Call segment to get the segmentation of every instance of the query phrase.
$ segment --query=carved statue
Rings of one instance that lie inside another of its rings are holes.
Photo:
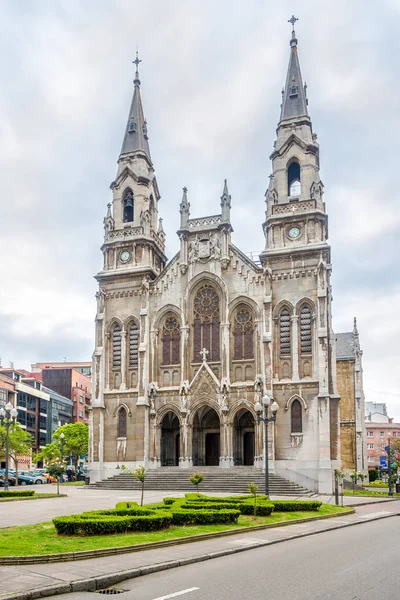
[[[211,257],[218,260],[221,256],[221,250],[219,246],[219,240],[218,235],[214,233],[211,237],[210,240]]]
[[[193,263],[197,262],[198,258],[199,246],[199,240],[197,236],[196,236],[195,240],[194,240],[189,243],[188,254],[188,261],[189,263]]]

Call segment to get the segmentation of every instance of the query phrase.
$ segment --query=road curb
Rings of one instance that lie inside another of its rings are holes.
[[[50,554],[23,556],[10,556],[0,557],[0,566],[11,566],[54,563],[81,560],[90,559],[106,556],[111,556],[119,554],[124,554],[148,550],[203,541],[217,538],[277,527],[283,527],[295,524],[340,517],[345,515],[354,514],[355,510],[353,507],[343,507],[349,509],[348,511],[334,514],[323,515],[288,521],[237,528],[224,531],[201,534],[193,536],[129,546],[114,547],[95,550]]]
[[[380,515],[376,517],[371,517],[367,521],[362,520],[351,523],[336,525],[327,529],[318,531],[297,533],[284,538],[262,542],[257,542],[243,547],[233,548],[181,559],[148,565],[91,578],[74,581],[67,583],[61,583],[11,594],[0,595],[0,600],[32,600],[53,595],[81,591],[93,591],[106,588],[128,579],[132,579],[140,576],[205,561],[255,549],[323,533],[366,523],[396,516],[400,516],[400,512],[396,512],[388,515]]]

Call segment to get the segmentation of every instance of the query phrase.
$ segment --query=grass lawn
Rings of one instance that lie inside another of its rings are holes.
[[[352,509],[323,504],[318,511],[289,512],[275,513],[268,517],[255,517],[240,515],[237,525],[179,526],[172,527],[167,530],[151,532],[136,532],[121,534],[82,537],[78,536],[58,536],[52,522],[43,523],[35,525],[5,528],[1,530],[0,545],[0,556],[21,556],[82,551],[106,548],[127,546],[193,536],[206,533],[224,531],[257,525],[272,524],[321,515],[342,514],[353,510]]]
[[[366,490],[344,490],[344,495],[347,496],[360,496],[381,497],[388,497],[388,492],[386,491],[378,491],[372,490],[374,491]],[[395,497],[400,497],[400,494],[393,493],[394,498]]]
[[[35,495],[34,496],[20,497],[10,497],[0,498],[0,503],[3,502],[7,502],[35,500],[46,498],[56,498],[67,497],[67,494],[45,493],[35,493]]]
[[[81,486],[85,485],[85,482],[83,481],[74,481],[68,482],[69,481],[65,482],[59,483],[60,486]],[[57,485],[57,483],[53,483],[50,485],[55,486]]]

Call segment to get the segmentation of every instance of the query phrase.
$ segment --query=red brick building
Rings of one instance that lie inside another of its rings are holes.
[[[388,457],[385,448],[388,444],[388,435],[390,434],[392,440],[400,438],[400,423],[396,423],[390,418],[380,414],[378,418],[382,418],[381,422],[372,422],[366,421],[367,437],[367,452],[368,456],[367,460],[368,468],[372,469],[380,467],[380,457]],[[376,412],[372,417],[373,418],[377,416]],[[383,419],[385,417],[386,423]]]
[[[89,412],[91,405],[91,379],[76,369],[67,367],[63,368],[52,368],[46,367],[39,373],[35,373],[35,376],[40,375],[42,381],[45,386],[72,400],[73,402],[73,409],[72,422],[81,422],[87,424],[89,423]]]

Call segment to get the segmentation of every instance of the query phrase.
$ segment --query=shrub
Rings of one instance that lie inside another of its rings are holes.
[[[200,494],[185,494],[185,499],[188,501],[192,501],[208,503],[213,503],[217,502],[226,503],[239,503],[247,500],[253,497],[248,495],[238,496],[216,497],[203,496]],[[260,500],[268,498],[265,496],[259,496]]]
[[[370,469],[368,472],[369,478],[369,482],[372,482],[378,479],[379,474],[377,469]]]
[[[167,506],[174,504],[177,501],[181,499],[179,498],[166,497],[163,499],[163,503]]]
[[[189,525],[193,524],[202,525],[217,524],[236,523],[240,515],[240,510],[224,510],[216,511],[203,509],[205,510],[172,510],[172,521],[174,525]]]
[[[15,490],[11,491],[0,491],[0,498],[5,497],[27,497],[32,496],[36,493],[35,492],[34,490]]]
[[[128,514],[124,515],[95,514],[91,513],[54,518],[53,522],[58,534],[63,535],[100,535],[120,533],[124,533],[130,531],[153,531],[168,528],[172,520],[172,515],[167,512],[162,513],[158,510],[157,513],[132,515]]]
[[[223,502],[215,503],[208,503],[206,504],[197,502],[188,502],[184,503],[178,503],[177,510],[217,510],[215,511],[223,510],[231,510],[236,508],[240,509],[241,503],[221,503]],[[174,508],[171,509],[174,510]]]
[[[128,501],[124,502],[119,502],[117,503],[115,508],[118,509],[135,508],[139,507],[138,506],[137,502],[133,501]]]
[[[242,503],[240,506],[240,510],[241,514],[245,515],[264,516],[269,516],[274,509],[274,504],[271,502],[260,502],[255,506],[253,500]]]
[[[369,486],[372,487],[382,487],[386,488],[388,487],[388,483],[380,480],[374,480],[373,482],[369,483]]]
[[[274,507],[275,512],[287,512],[310,511],[317,511],[322,504],[322,502],[318,501],[314,501],[299,500],[301,501],[293,500],[283,500],[277,501],[273,500],[272,503]]]

